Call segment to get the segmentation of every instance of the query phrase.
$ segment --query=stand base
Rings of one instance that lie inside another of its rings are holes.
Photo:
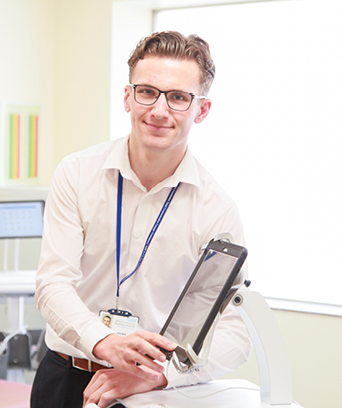
[[[206,408],[210,407],[221,408],[304,408],[294,403],[283,405],[270,405],[260,400],[260,391],[259,387],[252,383],[245,380],[233,380],[219,380],[193,386],[179,388],[178,391],[171,389],[160,391],[152,391],[147,393],[134,395],[118,401],[123,404],[126,408],[158,408],[162,407],[173,408]],[[207,396],[214,393],[215,395]]]

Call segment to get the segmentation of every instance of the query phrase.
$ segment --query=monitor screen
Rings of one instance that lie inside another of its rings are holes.
[[[13,201],[11,202],[0,202],[0,239],[17,238],[24,238],[41,237],[43,233],[43,223],[44,201]]]

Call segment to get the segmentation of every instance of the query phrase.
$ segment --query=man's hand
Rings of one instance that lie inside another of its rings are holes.
[[[96,358],[104,360],[110,363],[116,370],[126,372],[145,380],[152,381],[157,381],[160,375],[164,370],[163,366],[153,361],[165,362],[167,357],[155,346],[159,346],[172,352],[176,346],[159,334],[141,330],[127,336],[122,336],[115,334],[111,334],[100,341],[93,347],[93,353]],[[144,370],[143,367],[149,368],[149,370]]]
[[[155,381],[144,380],[134,375],[114,369],[106,369],[97,371],[84,391],[84,395],[83,408],[88,404],[93,403],[97,404],[101,408],[105,408],[109,407],[119,398],[123,398],[133,394],[146,392],[160,386],[164,387],[167,385],[167,381],[163,374],[158,374],[158,379]],[[148,369],[143,369],[144,371],[148,371]]]

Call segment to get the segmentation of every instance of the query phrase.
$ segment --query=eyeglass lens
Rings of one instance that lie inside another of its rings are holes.
[[[172,109],[182,111],[187,110],[192,102],[192,98],[190,94],[186,92],[178,91],[170,91],[166,93],[166,98],[168,106]],[[145,105],[151,105],[155,103],[158,98],[160,94],[159,90],[153,87],[141,85],[135,85],[135,98],[137,103]]]

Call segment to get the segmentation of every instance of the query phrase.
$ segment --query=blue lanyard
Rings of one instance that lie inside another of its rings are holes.
[[[163,218],[170,205],[173,198],[180,184],[180,183],[175,187],[172,188],[149,234],[140,257],[136,266],[132,272],[120,281],[120,263],[121,241],[122,208],[122,199],[123,179],[121,173],[119,173],[118,183],[117,204],[117,225],[116,238],[117,248],[116,253],[117,275],[117,303],[116,308],[119,309],[118,302],[120,291],[120,286],[136,272],[140,266],[145,256],[151,242],[157,230],[160,225]]]

